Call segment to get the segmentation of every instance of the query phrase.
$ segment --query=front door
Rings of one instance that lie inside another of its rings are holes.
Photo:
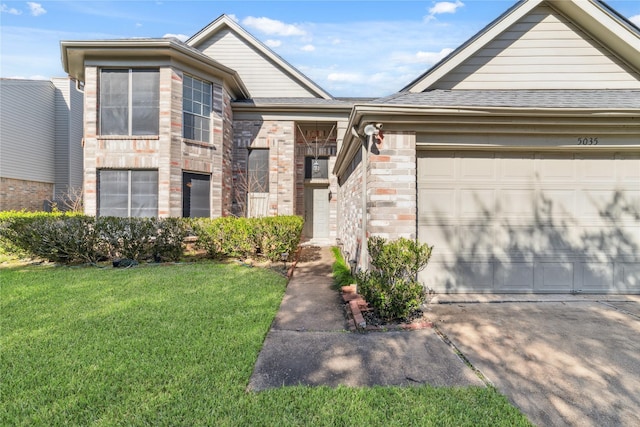
[[[317,240],[329,238],[329,188],[323,187],[307,186],[305,189],[305,223],[303,232],[306,238]]]

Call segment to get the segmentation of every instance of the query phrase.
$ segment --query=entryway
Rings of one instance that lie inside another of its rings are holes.
[[[306,186],[304,200],[305,213],[304,217],[305,221],[303,232],[304,238],[320,243],[323,241],[328,241],[329,237],[329,199],[330,191],[327,186]]]

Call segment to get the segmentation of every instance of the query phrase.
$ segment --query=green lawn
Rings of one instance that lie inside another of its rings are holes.
[[[179,426],[216,425],[226,426],[347,425],[387,426],[392,425],[488,425],[528,425],[526,419],[502,396],[493,389],[416,387],[336,388],[289,387],[258,393],[245,392],[259,351],[284,292],[285,279],[271,271],[231,264],[196,263],[177,265],[143,266],[124,270],[41,266],[0,268],[0,425],[54,426],[59,425],[162,425]]]

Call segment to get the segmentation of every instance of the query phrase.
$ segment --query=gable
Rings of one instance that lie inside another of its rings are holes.
[[[250,35],[226,16],[222,16],[208,27],[190,39],[187,43],[224,65],[236,71],[247,87],[253,98],[280,97],[298,97],[309,98],[313,97],[329,99],[332,97],[292,66],[278,56],[265,46]]]
[[[640,88],[640,74],[629,67],[595,39],[571,22],[561,14],[546,6],[539,6],[510,27],[437,82],[432,88],[445,89],[623,89]]]
[[[640,31],[600,0],[521,0],[446,58],[400,91],[415,93],[435,89],[523,89],[527,90],[548,89],[640,89]]]

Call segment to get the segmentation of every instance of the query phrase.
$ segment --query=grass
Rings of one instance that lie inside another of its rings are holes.
[[[406,425],[528,425],[526,419],[497,392],[490,388],[379,387],[369,388],[286,387],[259,393],[245,391],[261,346],[282,298],[286,284],[282,276],[268,270],[208,262],[166,266],[143,266],[124,270],[88,268],[18,266],[0,269],[0,376],[0,425],[33,426],[81,425],[86,426],[138,425],[179,426],[218,425],[222,426],[367,425],[373,426]]]
[[[335,260],[332,266],[333,277],[334,279],[335,285],[338,289],[342,286],[347,286],[355,283],[355,280],[351,273],[351,269],[345,260],[339,248],[337,247],[332,247],[331,250],[334,256]]]

